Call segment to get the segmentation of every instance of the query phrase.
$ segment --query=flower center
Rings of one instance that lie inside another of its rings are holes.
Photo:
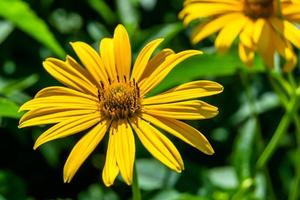
[[[246,15],[253,19],[262,18],[267,18],[271,16],[274,10],[273,5],[273,0],[244,0],[244,11]]]
[[[134,116],[134,115],[139,113],[141,109],[141,101],[139,88],[135,80],[131,81],[126,81],[126,77],[124,82],[120,82],[118,77],[117,80],[113,81],[109,80],[109,84],[105,85],[101,82],[101,86],[98,90],[98,96],[100,103],[100,110],[101,114],[111,119],[122,119]]]

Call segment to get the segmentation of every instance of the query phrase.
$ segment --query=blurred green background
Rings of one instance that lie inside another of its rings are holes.
[[[291,190],[295,174],[294,164],[300,159],[296,152],[296,142],[293,125],[284,136],[278,148],[266,167],[258,170],[255,163],[266,144],[270,139],[284,111],[277,97],[273,92],[267,79],[261,59],[257,57],[253,68],[248,68],[240,62],[235,45],[227,54],[218,54],[213,46],[214,36],[193,47],[189,40],[190,28],[183,27],[176,14],[182,9],[183,0],[88,0],[84,1],[58,0],[0,0],[0,152],[0,200],[45,199],[118,200],[131,198],[131,189],[119,178],[111,188],[104,187],[101,178],[106,146],[102,143],[80,169],[70,184],[63,184],[62,173],[63,165],[72,147],[82,134],[76,136],[47,143],[35,152],[32,148],[35,140],[46,127],[36,127],[19,130],[17,126],[20,113],[17,112],[19,105],[32,98],[35,93],[46,86],[59,85],[42,67],[42,61],[49,56],[64,59],[66,54],[75,56],[70,47],[69,41],[83,41],[92,45],[97,49],[101,38],[110,37],[117,24],[121,23],[125,25],[130,35],[134,57],[144,45],[151,40],[160,37],[166,38],[160,48],[171,48],[176,51],[191,49],[202,49],[205,54],[191,58],[176,67],[153,93],[157,93],[173,86],[193,80],[204,79],[213,80],[222,84],[226,88],[222,94],[204,99],[208,102],[219,107],[220,113],[215,119],[208,120],[188,122],[205,134],[215,149],[215,155],[207,156],[178,140],[172,139],[180,151],[185,163],[185,170],[180,174],[171,171],[152,158],[142,145],[138,143],[136,158],[139,180],[143,199],[156,200],[245,200],[286,199]],[[299,76],[298,66],[294,73]]]

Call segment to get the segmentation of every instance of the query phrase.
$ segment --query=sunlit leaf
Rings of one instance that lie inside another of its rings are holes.
[[[20,117],[20,113],[18,113],[19,106],[15,103],[8,99],[0,97],[0,117],[3,117],[16,118],[16,119]]]
[[[33,10],[28,6],[28,4],[20,0],[0,0],[0,16],[1,16],[10,21],[17,27],[31,36],[41,43],[46,46],[59,56],[62,57],[65,55],[64,51],[56,40],[45,22],[37,16]]]
[[[138,26],[139,18],[135,7],[131,1],[129,0],[116,0],[116,2],[119,18],[122,24],[126,26],[127,30],[128,31],[131,36],[137,28]]]
[[[38,76],[35,74],[34,74],[27,77],[16,80],[10,80],[0,79],[0,93],[6,95],[10,95],[8,94],[12,93],[19,91],[22,91],[27,88],[35,84],[38,80]]]
[[[210,169],[209,172],[208,176],[210,181],[211,181],[214,186],[225,189],[235,189],[238,185],[238,183],[237,176],[233,167],[229,166],[227,167],[219,167]]]
[[[179,177],[179,174],[176,173],[171,171],[157,161],[153,159],[139,159],[136,161],[138,177],[140,186],[140,188],[141,188],[145,190],[151,190],[158,189],[164,187],[170,187],[174,185]]]
[[[111,24],[115,23],[116,22],[116,18],[113,12],[104,0],[88,0],[88,2],[92,9],[93,9],[104,19],[106,23]]]
[[[13,30],[14,29],[13,25],[9,22],[5,21],[0,21],[0,44],[8,37]]]
[[[236,139],[235,144],[233,158],[234,165],[238,175],[240,181],[242,181],[247,178],[252,177],[254,169],[253,170],[254,165],[254,161],[252,160],[255,152],[254,150],[255,144],[254,144],[256,132],[257,130],[257,123],[255,119],[254,118],[250,118],[249,120],[245,122],[241,128],[239,129],[239,133]],[[257,143],[256,146],[258,145]]]

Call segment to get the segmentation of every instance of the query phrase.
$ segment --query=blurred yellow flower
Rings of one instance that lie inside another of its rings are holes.
[[[219,32],[215,42],[216,48],[222,52],[228,50],[237,36],[239,36],[239,54],[242,61],[248,65],[252,65],[255,51],[261,54],[267,66],[272,68],[274,65],[274,53],[276,52],[284,58],[286,62],[283,69],[290,72],[297,63],[297,58],[294,52],[291,43],[298,48],[300,48],[300,31],[292,22],[300,23],[300,1],[298,0],[211,0],[184,0],[184,7],[179,16],[183,21],[186,26],[196,19],[202,20],[194,29],[192,33],[192,42],[197,43],[215,32]]]
[[[210,81],[195,81],[184,84],[152,97],[146,97],[146,94],[159,84],[176,65],[191,56],[201,53],[195,50],[189,50],[176,53],[169,49],[164,49],[151,58],[152,53],[163,40],[157,39],[147,44],[140,52],[131,71],[131,46],[127,32],[123,26],[119,25],[115,30],[113,38],[105,38],[101,40],[99,54],[88,45],[82,42],[70,43],[85,68],[68,55],[65,62],[51,57],[42,63],[45,69],[66,87],[54,86],[45,88],[38,92],[34,98],[21,106],[20,111],[29,110],[20,120],[19,128],[45,124],[55,124],[38,137],[34,146],[34,150],[46,142],[72,135],[90,129],[73,148],[64,166],[64,181],[69,183],[81,165],[101,141],[107,131],[109,134],[108,145],[105,164],[102,175],[103,180],[106,186],[112,185],[119,172],[128,185],[132,184],[133,168],[135,157],[135,142],[133,130],[141,142],[150,153],[168,167],[178,172],[184,169],[183,161],[177,149],[172,143],[159,129],[164,130],[169,133],[209,155],[214,153],[213,149],[205,137],[196,129],[178,120],[195,120],[211,118],[218,114],[218,108],[199,100],[190,100],[196,98],[213,95],[222,92],[223,88],[220,84]]]

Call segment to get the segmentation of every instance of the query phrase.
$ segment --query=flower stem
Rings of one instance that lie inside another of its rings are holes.
[[[137,174],[136,165],[134,165],[133,174],[132,192],[133,194],[133,200],[139,200],[143,199],[141,198],[141,194],[140,189],[138,183],[138,179]]]
[[[288,103],[286,112],[282,118],[271,140],[259,158],[257,163],[257,167],[260,168],[264,166],[268,161],[274,152],[279,142],[280,141],[281,141],[283,135],[287,130],[294,115],[298,107],[298,97],[294,98]]]
[[[300,179],[300,160],[298,157],[297,160],[295,162],[295,178],[292,184],[289,196],[289,200],[297,200],[299,195],[299,191]],[[294,118],[295,123],[296,127],[296,128],[297,146],[298,144],[297,153],[295,154],[299,155],[300,153],[300,120],[298,115],[295,115]]]

